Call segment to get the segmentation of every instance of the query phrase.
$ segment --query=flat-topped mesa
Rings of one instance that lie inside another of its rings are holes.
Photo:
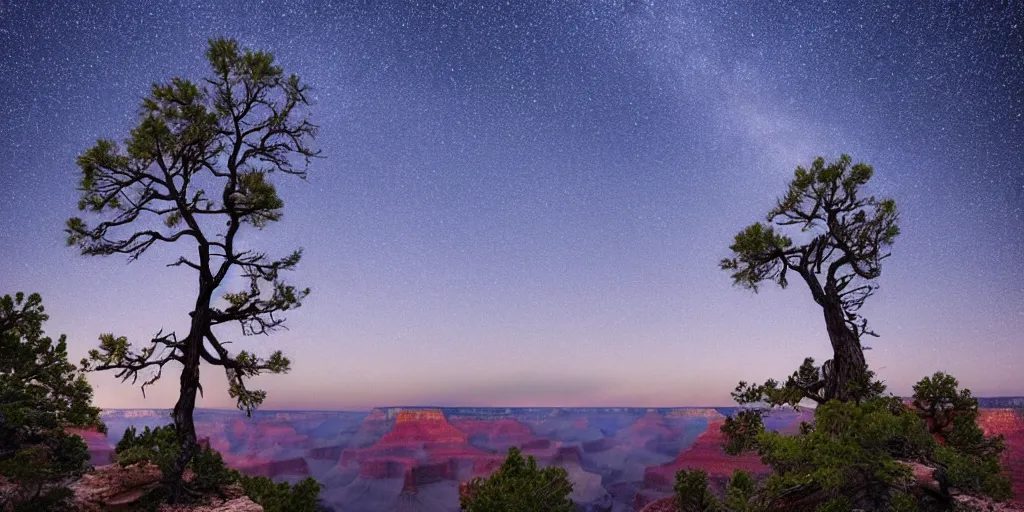
[[[448,423],[442,411],[437,409],[417,409],[415,410],[402,410],[397,414],[393,428],[381,438],[379,444],[432,443],[447,443],[464,444],[468,442],[468,437],[465,433]]]

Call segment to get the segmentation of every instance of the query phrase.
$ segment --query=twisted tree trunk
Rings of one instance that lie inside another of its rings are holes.
[[[842,401],[856,400],[860,398],[859,386],[867,370],[867,365],[859,338],[845,321],[845,314],[839,297],[835,294],[827,294],[822,304],[826,326],[834,354],[830,363],[826,363],[823,376],[825,381],[824,400],[836,399]]]
[[[169,472],[165,474],[163,483],[169,494],[169,503],[176,503],[189,500],[190,494],[186,488],[183,476],[185,470],[197,452],[198,445],[193,416],[197,394],[200,387],[200,352],[209,319],[210,300],[213,290],[201,283],[201,289],[193,315],[189,336],[184,340],[183,355],[183,367],[180,377],[180,388],[179,397],[172,414],[175,429],[180,447]]]

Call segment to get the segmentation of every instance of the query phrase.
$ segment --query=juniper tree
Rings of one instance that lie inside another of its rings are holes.
[[[809,168],[799,166],[785,193],[767,215],[767,223],[757,222],[738,232],[730,249],[733,255],[720,261],[720,267],[731,272],[734,284],[756,292],[765,282],[774,282],[785,289],[794,275],[807,286],[813,299],[821,308],[834,357],[819,368],[810,360],[787,383],[787,387],[819,403],[832,399],[849,400],[870,393],[871,384],[861,344],[862,335],[875,335],[859,311],[876,289],[883,262],[890,254],[888,250],[899,233],[896,205],[892,199],[880,199],[863,193],[863,188],[873,176],[873,167],[863,163],[852,164],[849,155],[842,155],[838,160],[828,163],[819,156]],[[785,233],[786,228],[792,230],[793,237]]]
[[[271,178],[282,175],[304,178],[311,160],[319,154],[311,145],[317,127],[308,121],[308,88],[294,75],[286,75],[270,53],[241,48],[235,40],[211,39],[206,54],[211,73],[198,82],[180,78],[153,85],[141,105],[140,120],[122,145],[103,138],[76,159],[81,172],[79,209],[99,219],[93,225],[78,217],[67,220],[68,244],[77,246],[83,255],[125,255],[133,262],[157,244],[173,244],[184,253],[167,266],[189,268],[196,276],[195,298],[186,333],[160,331],[141,346],[112,334],[100,335],[100,346],[82,364],[90,370],[114,370],[120,379],[134,383],[143,374],[143,390],[158,380],[168,362],[181,363],[180,392],[172,414],[181,449],[165,479],[173,501],[182,497],[182,472],[197,451],[193,414],[197,392],[201,392],[200,362],[220,367],[226,372],[229,393],[248,414],[264,400],[266,392],[248,388],[247,379],[262,373],[287,373],[290,362],[279,350],[265,358],[246,351],[231,354],[219,326],[238,324],[242,335],[268,334],[285,326],[281,313],[299,306],[310,290],[297,288],[284,280],[281,272],[294,269],[301,257],[301,249],[277,259],[240,243],[237,235],[244,229],[262,229],[281,218],[283,205]],[[214,295],[233,271],[247,279],[247,287],[223,294],[226,306],[219,306]]]

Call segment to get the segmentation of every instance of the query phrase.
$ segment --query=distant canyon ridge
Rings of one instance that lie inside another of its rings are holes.
[[[367,412],[306,411],[258,411],[250,418],[235,410],[197,410],[197,434],[223,455],[227,464],[245,473],[293,482],[311,476],[325,485],[321,496],[328,507],[349,512],[392,510],[407,512],[457,512],[459,482],[490,474],[500,466],[509,447],[517,446],[543,464],[564,467],[574,485],[573,500],[584,511],[634,512],[671,493],[675,472],[684,467],[705,469],[713,486],[723,487],[734,468],[760,475],[768,471],[755,454],[733,457],[723,453],[720,425],[734,408],[416,408],[377,408]],[[1009,444],[1003,461],[1012,478],[1017,501],[1024,505],[1024,398],[982,399],[981,425],[987,434],[1004,434]],[[154,427],[170,423],[168,410],[105,410],[102,415],[110,435],[78,430],[88,443],[94,466],[113,462],[113,449],[127,426]],[[766,418],[766,428],[795,433],[801,421],[811,421],[812,411],[779,411]]]

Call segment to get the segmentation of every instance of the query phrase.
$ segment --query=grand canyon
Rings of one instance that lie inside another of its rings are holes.
[[[762,476],[767,470],[755,455],[729,456],[722,451],[719,425],[735,408],[419,408],[393,407],[361,412],[310,411],[256,411],[250,419],[238,411],[202,410],[197,412],[197,431],[224,457],[227,464],[243,472],[291,482],[311,476],[323,484],[322,501],[331,509],[349,512],[394,510],[401,511],[445,512],[458,510],[458,484],[474,477],[488,475],[500,465],[508,448],[515,445],[542,464],[564,467],[575,487],[571,499],[584,511],[637,511],[671,493],[675,472],[685,467],[706,469],[712,486],[721,489],[734,469],[743,469]],[[1009,447],[1004,456],[1004,464],[1013,479],[1016,499],[1024,504],[1024,399],[983,399],[984,407],[979,420],[986,433],[1005,435]],[[152,427],[168,423],[168,410],[104,410],[103,417],[110,433],[79,432],[88,441],[94,466],[113,462],[113,448],[128,426]],[[790,433],[811,417],[811,411],[780,411],[766,418],[767,428]]]

